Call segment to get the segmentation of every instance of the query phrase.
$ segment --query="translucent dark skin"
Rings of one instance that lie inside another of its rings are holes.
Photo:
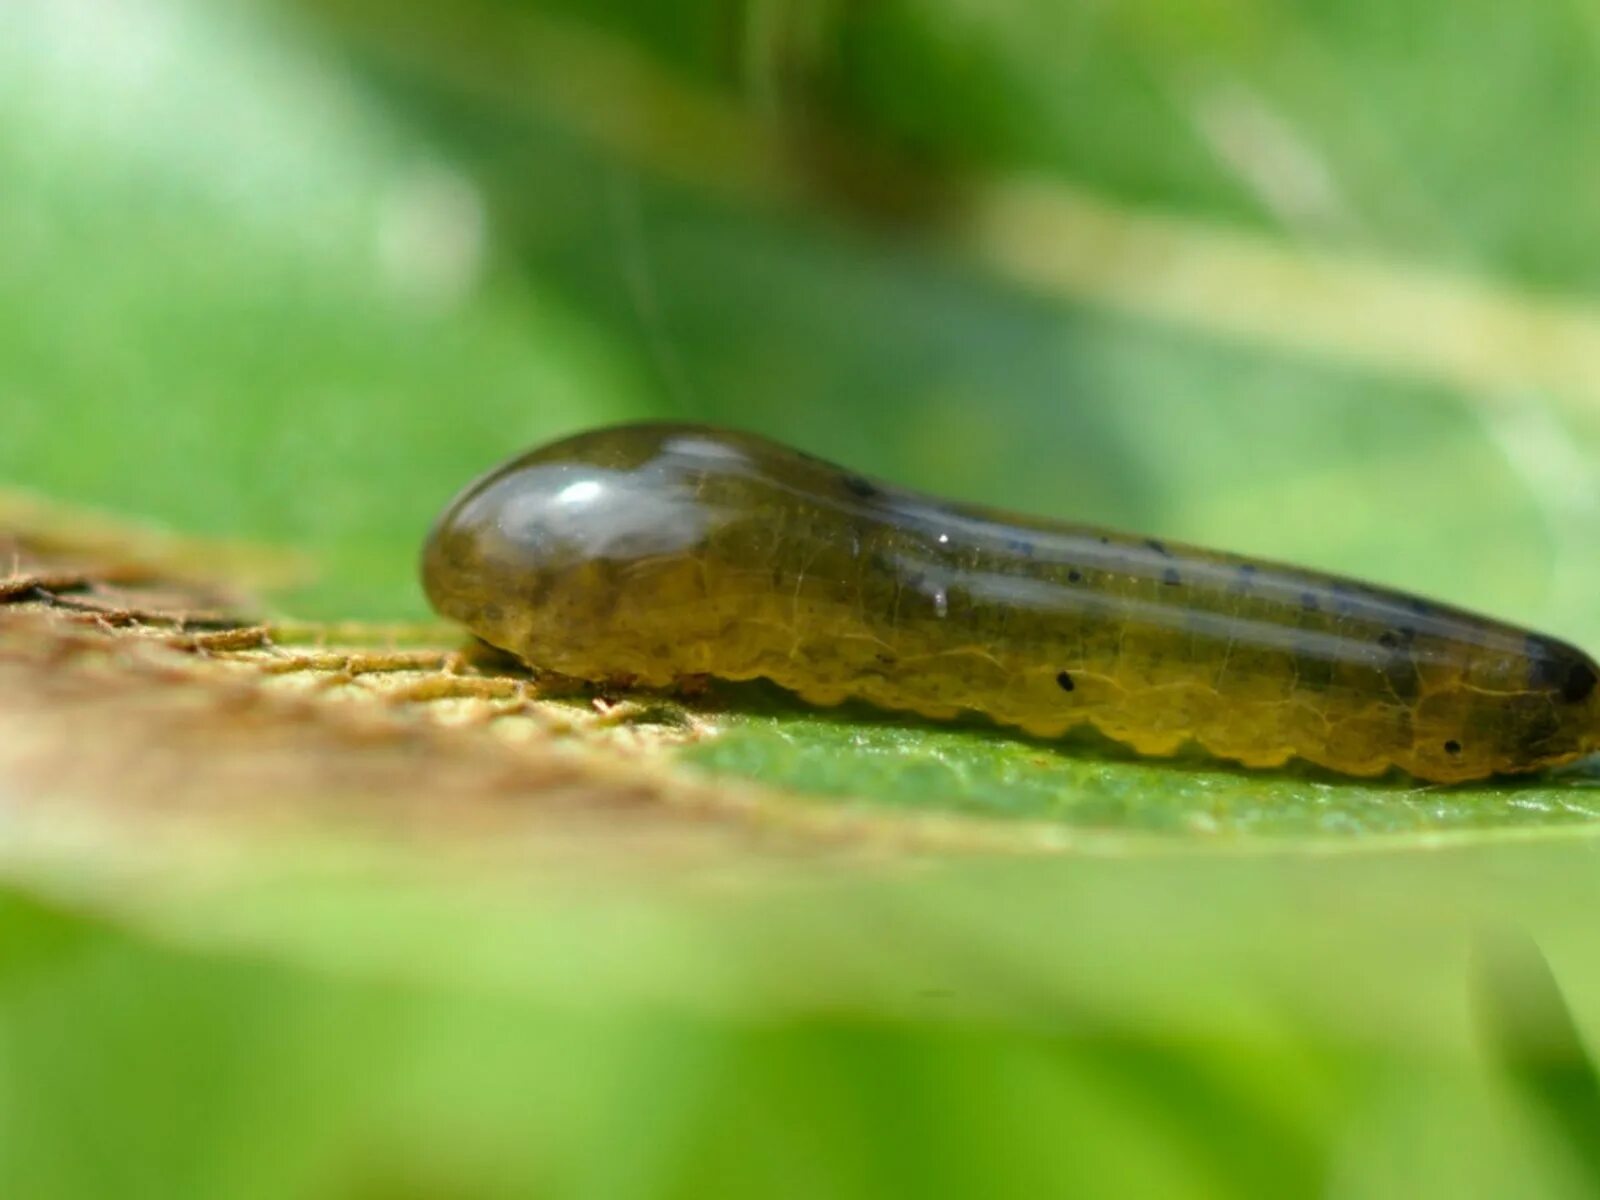
[[[756,436],[688,425],[640,424],[592,431],[525,453],[470,485],[439,517],[424,549],[423,582],[436,611],[534,666],[579,678],[669,686],[689,677],[768,678],[810,702],[827,706],[851,698],[939,719],[973,712],[1044,738],[1087,725],[1143,754],[1165,756],[1191,744],[1225,761],[1270,768],[1298,758],[1342,774],[1371,777],[1395,768],[1424,781],[1453,782],[1539,770],[1570,761],[1600,746],[1596,663],[1571,645],[1430,601],[1312,571],[945,501],[867,479]]]

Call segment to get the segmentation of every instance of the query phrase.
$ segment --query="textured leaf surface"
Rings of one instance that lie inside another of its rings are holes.
[[[1170,762],[1142,761],[1084,738],[1062,745],[1029,741],[996,731],[930,726],[858,708],[815,714],[756,690],[738,694],[739,707],[728,712],[724,731],[683,751],[689,762],[855,805],[867,803],[907,812],[938,808],[988,817],[1041,820],[1080,830],[1153,832],[1205,841],[1257,837],[1373,835],[1582,825],[1600,818],[1600,787],[1590,767],[1537,781],[1438,788],[1398,779],[1374,783],[1303,771],[1252,772],[1221,767],[1193,754]]]
[[[1096,830],[934,817],[898,779],[899,811],[814,809],[790,796],[702,782],[666,761],[671,744],[717,745],[721,726],[805,720],[659,702],[553,702],[425,643],[428,630],[241,625],[237,599],[132,558],[110,567],[57,542],[48,553],[18,541],[0,615],[0,772],[9,793],[3,869],[22,891],[0,899],[0,1021],[17,1044],[7,1085],[26,1090],[0,1170],[21,1189],[88,1193],[133,1171],[182,1194],[352,1187],[436,1177],[473,1195],[544,1184],[583,1191],[606,1173],[598,1149],[641,1095],[680,1114],[657,1134],[688,1179],[772,1190],[787,1169],[725,1148],[730,1127],[765,1140],[820,1102],[850,1099],[849,1114],[807,1126],[829,1190],[872,1196],[887,1177],[973,1175],[1022,1191],[1044,1180],[1154,1187],[1170,1194],[1311,1187],[1333,1169],[1391,1180],[1409,1126],[1392,1116],[1337,1152],[1325,1140],[1385,1090],[1426,1107],[1429,1125],[1474,1142],[1462,1174],[1580,1188],[1583,1168],[1487,1132],[1525,1092],[1538,1111],[1580,1127],[1593,1080],[1562,996],[1600,992],[1600,966],[1585,950],[1596,893],[1593,838],[1438,843],[1327,838],[1259,854],[1217,853],[1215,838],[1130,837],[1125,819]],[[1022,1154],[1042,1113],[1129,1146],[1150,1139],[1151,1105],[1162,1115],[1154,1153],[1091,1155],[1053,1138]],[[903,1109],[908,1093],[925,1096],[918,1125],[950,1123],[943,1145],[879,1143],[852,1168],[851,1145]],[[53,1152],[36,1134],[85,1120],[81,1091],[115,1165]],[[1473,1004],[1485,1007],[1505,1079],[1476,1075]],[[465,1115],[474,1135],[444,1147],[400,1133]],[[198,1162],[184,1152],[199,1122],[233,1149]],[[122,1073],[156,1055],[162,1105]],[[257,1142],[260,1107],[282,1105],[269,1142]],[[665,1170],[646,1155],[629,1161],[659,1191]],[[205,1079],[204,1115],[182,1116]],[[964,1113],[977,1094],[997,1125]],[[1455,1177],[1426,1164],[1428,1187]]]

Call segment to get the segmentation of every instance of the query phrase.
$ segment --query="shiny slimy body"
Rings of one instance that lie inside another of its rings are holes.
[[[438,611],[535,666],[580,678],[666,686],[686,677],[768,678],[817,705],[853,698],[938,719],[974,712],[1043,738],[1087,725],[1145,755],[1170,755],[1189,744],[1245,766],[1273,767],[1298,758],[1344,774],[1371,776],[1395,768],[1427,781],[1453,782],[1560,765],[1600,746],[1596,664],[1579,650],[1553,639],[1394,591],[1277,564],[939,500],[863,478],[758,437],[688,425],[648,424],[596,430],[529,452],[470,485],[440,517],[424,549],[424,586]]]

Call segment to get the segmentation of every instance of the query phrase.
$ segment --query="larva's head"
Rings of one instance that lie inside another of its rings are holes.
[[[691,633],[704,602],[689,593],[700,579],[696,558],[726,505],[718,506],[706,481],[719,465],[738,467],[741,443],[678,425],[633,425],[589,432],[525,453],[469,485],[441,514],[427,539],[422,562],[423,586],[434,609],[486,640],[539,666],[586,678],[613,674],[656,675],[662,655],[655,648]]]

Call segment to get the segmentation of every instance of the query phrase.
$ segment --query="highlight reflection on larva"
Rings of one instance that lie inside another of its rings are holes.
[[[523,454],[470,485],[439,518],[424,549],[423,582],[436,610],[534,666],[587,680],[631,679],[655,687],[703,674],[739,681],[763,676],[823,706],[851,698],[939,719],[971,711],[1044,738],[1087,724],[1145,755],[1170,755],[1191,742],[1219,758],[1261,768],[1299,758],[1346,774],[1370,776],[1395,767],[1427,781],[1458,781],[1556,766],[1600,747],[1596,664],[1582,652],[1557,640],[1401,593],[1300,569],[941,500],[869,480],[754,435],[654,422],[590,431]]]

